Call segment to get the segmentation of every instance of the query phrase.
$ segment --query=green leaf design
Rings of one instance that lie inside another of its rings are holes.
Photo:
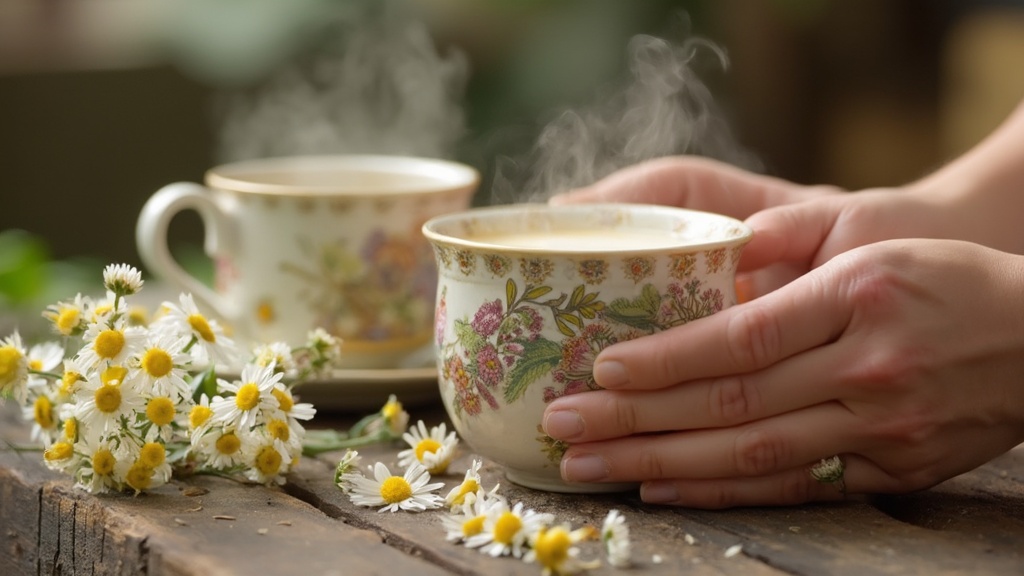
[[[508,279],[506,283],[506,292],[507,300],[506,309],[511,310],[511,309],[515,302],[518,291],[517,287],[515,283],[512,279]]]
[[[533,301],[542,296],[550,292],[553,289],[549,286],[538,286],[529,290],[524,296],[524,300]]]
[[[633,301],[626,298],[618,298],[609,303],[604,315],[610,320],[638,328],[649,329],[654,323],[661,301],[661,297],[654,285],[646,284],[639,295]]]
[[[552,341],[543,338],[525,342],[522,358],[506,373],[506,384],[504,390],[505,402],[510,403],[521,397],[525,392],[528,386],[551,371],[561,361],[562,353],[560,346]]]
[[[485,346],[486,342],[484,338],[476,332],[468,321],[464,320],[456,320],[454,323],[454,330],[458,341],[462,343],[465,348],[470,355],[474,355]]]
[[[575,308],[580,305],[582,299],[585,293],[585,287],[581,284],[574,289],[571,296],[570,301],[571,307]]]

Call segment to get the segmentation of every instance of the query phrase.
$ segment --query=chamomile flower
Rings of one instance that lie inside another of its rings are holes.
[[[311,403],[296,403],[295,398],[288,386],[279,381],[270,392],[278,402],[278,410],[291,421],[298,420],[311,420],[315,414],[317,412]]]
[[[81,363],[77,358],[69,358],[64,360],[63,365],[63,372],[60,380],[57,384],[57,388],[55,396],[60,402],[68,402],[73,398],[81,383],[86,381],[85,375],[89,372],[88,368]]]
[[[115,465],[115,477],[134,490],[136,494],[161,486],[170,480],[172,471],[166,456],[166,450],[162,444],[157,442],[147,442],[130,451],[135,455],[134,459],[126,458],[118,461]]]
[[[146,428],[145,439],[150,440],[158,439],[164,442],[170,442],[177,432],[180,418],[187,406],[180,395],[175,394],[170,396],[149,396],[145,402],[144,418],[140,425]]]
[[[232,396],[215,398],[210,404],[216,421],[227,427],[235,427],[245,430],[252,428],[266,419],[264,413],[279,409],[279,401],[272,392],[283,375],[274,372],[273,365],[262,367],[247,363],[243,368],[239,380],[235,382],[218,379],[219,388],[233,394]]]
[[[474,459],[465,473],[463,481],[458,485],[451,489],[445,498],[445,503],[453,512],[458,508],[463,505],[467,498],[472,497],[479,499],[485,497],[492,499],[496,497],[500,485],[495,485],[490,492],[484,492],[482,488],[481,477],[479,471],[482,464],[481,460]]]
[[[404,467],[408,466],[413,462],[419,462],[433,475],[445,474],[454,456],[458,441],[455,430],[446,435],[446,426],[443,422],[428,431],[423,421],[419,420],[417,424],[411,431],[404,433],[402,437],[410,447],[398,453],[399,465]]]
[[[33,372],[44,373],[50,373],[60,366],[64,359],[64,349],[59,343],[50,341],[37,344],[28,349],[26,356],[28,369]],[[35,378],[40,381],[43,378]]]
[[[123,365],[127,360],[140,351],[145,341],[145,332],[139,328],[122,326],[123,323],[111,322],[106,319],[90,324],[83,337],[84,341],[83,347],[78,352],[77,357],[84,366],[90,369],[102,369],[108,365]]]
[[[120,297],[132,295],[140,291],[143,284],[143,280],[140,272],[132,266],[125,264],[110,264],[104,269],[103,274],[104,285],[106,289]]]
[[[531,537],[541,529],[554,521],[554,515],[547,513],[539,513],[531,509],[525,509],[523,502],[516,503],[511,509],[504,501],[498,501],[502,503],[488,509],[482,532],[466,539],[465,545],[470,548],[478,548],[482,552],[494,557],[510,555],[520,559],[525,552]]]
[[[453,506],[449,514],[442,517],[442,524],[446,531],[446,540],[450,542],[462,542],[483,532],[488,510],[490,507],[503,505],[499,497],[489,496],[485,493],[478,496],[476,492],[469,492],[458,506]]]
[[[93,304],[89,298],[78,293],[71,301],[61,301],[48,305],[41,315],[52,323],[54,331],[66,337],[82,335],[88,326],[88,311]]]
[[[28,367],[28,362],[24,345],[18,332],[15,332],[0,342],[0,400],[9,397],[15,398],[19,403],[24,403],[27,395]]]
[[[43,456],[44,463],[49,469],[57,471],[63,471],[75,468],[79,457],[75,454],[74,445],[70,442],[65,440],[61,440],[52,444],[44,451]]]
[[[350,489],[350,485],[342,478],[347,474],[357,471],[361,461],[361,457],[357,451],[352,449],[347,449],[339,461],[335,469],[334,482],[343,492],[348,493]]]
[[[230,470],[242,465],[251,451],[249,447],[248,434],[240,434],[235,429],[213,426],[200,436],[194,435],[192,439],[192,452],[205,467],[216,470]]]
[[[33,422],[31,437],[32,441],[45,440],[44,445],[48,445],[60,435],[59,405],[54,401],[46,390],[41,390],[35,396],[31,403],[23,406],[22,411],[24,419]]]
[[[210,397],[204,393],[200,397],[199,401],[192,405],[189,411],[188,418],[188,428],[191,438],[193,444],[210,426],[213,422],[213,412],[210,406]]]
[[[180,294],[179,303],[163,302],[163,308],[167,311],[152,324],[159,328],[167,328],[181,335],[187,335],[195,339],[195,345],[189,350],[193,357],[199,364],[219,362],[229,366],[236,364],[237,351],[234,342],[224,334],[223,330],[217,321],[202,314],[197,307],[191,294]]]
[[[629,528],[625,521],[625,517],[617,510],[613,509],[609,511],[602,523],[600,535],[609,564],[617,568],[628,568],[631,563],[631,546]]]
[[[254,363],[260,366],[264,366],[273,365],[277,371],[282,372],[289,375],[295,372],[296,366],[295,360],[290,346],[284,342],[271,342],[273,343],[264,344],[257,346],[254,350]]]
[[[291,467],[293,460],[299,453],[292,453],[283,441],[265,433],[256,433],[255,441],[247,452],[246,465],[244,476],[251,481],[266,485],[275,484],[285,484],[285,475]]]
[[[186,366],[192,358],[183,350],[188,340],[168,334],[152,333],[132,363],[132,375],[142,390],[157,396],[173,396],[188,397],[191,393],[190,385],[184,380],[187,373]]]
[[[79,444],[78,448],[82,453],[82,462],[75,472],[76,485],[92,493],[102,493],[112,490],[120,490],[120,484],[114,476],[119,459],[117,447],[105,437],[93,440],[85,439]]]
[[[302,453],[302,440],[304,429],[296,422],[292,422],[286,419],[270,417],[261,429],[265,431],[270,437],[283,443],[287,448],[289,453],[298,454]]]
[[[582,571],[596,568],[600,566],[600,560],[582,561],[579,558],[580,549],[574,546],[582,541],[594,538],[597,530],[589,526],[573,530],[566,524],[561,524],[556,526],[544,527],[532,536],[529,549],[524,558],[525,562],[539,564],[542,568],[542,576],[563,576],[577,574]]]
[[[392,436],[397,438],[404,434],[408,426],[409,416],[395,395],[391,394],[376,418],[367,425],[366,430],[367,434],[371,434],[384,429]]]
[[[380,506],[379,512],[402,510],[416,512],[442,507],[443,499],[433,491],[442,487],[443,483],[430,483],[431,478],[429,472],[417,462],[412,463],[402,476],[392,475],[386,465],[377,461],[373,468],[374,478],[368,478],[359,473],[351,473],[343,475],[342,480],[352,486],[348,496],[355,505],[371,507]]]
[[[78,399],[74,416],[81,427],[94,431],[99,434],[115,431],[121,426],[122,421],[133,421],[136,413],[144,410],[145,400],[133,386],[120,384],[116,379],[107,384],[101,380],[102,376],[93,376],[81,385],[76,395]]]
[[[337,362],[341,356],[341,340],[335,336],[329,333],[322,328],[316,328],[308,333],[307,338],[307,347],[314,352],[314,368],[319,368],[331,365]]]

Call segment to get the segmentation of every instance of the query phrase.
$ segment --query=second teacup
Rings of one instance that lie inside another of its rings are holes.
[[[204,185],[187,182],[166,185],[147,201],[137,223],[137,244],[143,262],[155,276],[194,296],[198,304],[223,320],[243,344],[282,341],[294,346],[304,343],[309,330],[320,327],[341,338],[344,368],[392,368],[430,342],[437,271],[429,247],[419,229],[431,217],[468,208],[480,178],[475,168],[444,160],[383,155],[289,156],[245,161],[214,167],[207,172]],[[167,246],[167,231],[174,214],[190,209],[198,212],[205,226],[205,248],[215,265],[215,287],[209,288],[180,267]]]

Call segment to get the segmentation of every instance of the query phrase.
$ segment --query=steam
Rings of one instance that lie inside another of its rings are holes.
[[[458,50],[439,54],[425,25],[402,16],[395,9],[382,8],[341,23],[343,30],[316,54],[277,72],[260,87],[247,91],[225,94],[221,102],[220,161],[287,155],[359,153],[399,154],[442,158],[451,157],[465,129],[462,100],[468,74],[467,58]]]
[[[757,160],[739,146],[713,100],[711,90],[698,76],[694,66],[707,54],[724,70],[727,66],[726,54],[711,42],[700,38],[691,38],[677,44],[650,35],[636,35],[628,43],[629,79],[625,86],[595,99],[595,103],[584,109],[563,111],[541,131],[533,150],[522,159],[498,158],[492,189],[492,204],[526,201],[542,202],[555,193],[592,183],[616,170],[641,161],[674,154],[697,154],[752,168],[756,168]]]

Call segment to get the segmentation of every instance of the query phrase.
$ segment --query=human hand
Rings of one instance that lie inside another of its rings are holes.
[[[844,252],[787,285],[756,300],[667,331],[610,346],[597,357],[593,375],[604,389],[555,399],[545,411],[544,430],[553,437],[571,444],[562,461],[562,476],[569,481],[642,481],[641,495],[645,501],[708,508],[805,502],[843,497],[834,487],[813,480],[808,469],[821,459],[838,453],[846,465],[845,486],[848,493],[896,493],[925,488],[980,465],[1024,440],[1024,309],[1017,305],[1024,283],[1024,258],[962,242],[933,240],[899,240],[872,244]]]

